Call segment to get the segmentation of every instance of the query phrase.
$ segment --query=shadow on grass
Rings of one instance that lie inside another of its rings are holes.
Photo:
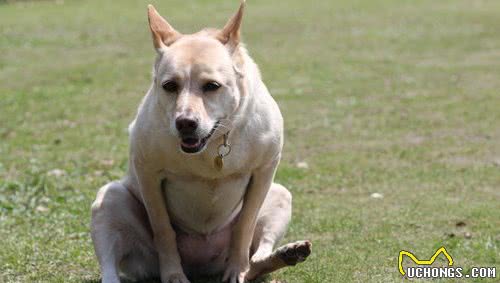
[[[201,278],[190,280],[191,283],[222,283],[220,276],[216,276],[214,277],[209,277]],[[122,279],[121,282],[124,283],[160,283],[162,282],[158,279],[150,279],[142,281],[134,281],[126,280]],[[251,283],[263,283],[270,277],[267,275],[256,279],[252,281],[249,282]],[[101,283],[101,279],[86,279],[80,282],[84,283]]]

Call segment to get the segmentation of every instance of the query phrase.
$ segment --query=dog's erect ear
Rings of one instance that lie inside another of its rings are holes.
[[[240,32],[243,15],[245,4],[245,0],[242,0],[240,6],[238,10],[226,24],[222,30],[217,34],[217,39],[221,42],[228,47],[231,52],[235,50],[238,45],[240,41]]]
[[[149,24],[152,34],[154,47],[158,50],[165,47],[169,46],[182,35],[174,29],[156,10],[153,5],[149,4],[148,7],[148,16]]]

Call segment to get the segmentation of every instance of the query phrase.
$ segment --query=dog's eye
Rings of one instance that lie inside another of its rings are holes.
[[[174,81],[166,81],[162,86],[165,91],[167,92],[174,93],[178,91],[179,87],[179,85]]]
[[[204,84],[202,88],[203,92],[208,92],[215,91],[221,87],[222,86],[218,83],[214,81],[210,82],[209,82],[205,84]]]

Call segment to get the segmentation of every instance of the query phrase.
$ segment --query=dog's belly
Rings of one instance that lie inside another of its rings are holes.
[[[234,219],[241,209],[245,192],[250,179],[250,174],[245,175],[231,176],[226,178],[215,180],[198,180],[194,178],[182,178],[175,176],[167,176],[167,181],[164,187],[164,194],[167,208],[172,223],[187,233],[203,235],[213,234],[230,223]]]
[[[174,226],[176,233],[177,246],[182,262],[183,269],[191,276],[206,275],[214,275],[222,272],[225,266],[230,244],[232,228],[236,219],[236,217],[233,221],[215,232],[211,234],[205,235],[188,233]]]

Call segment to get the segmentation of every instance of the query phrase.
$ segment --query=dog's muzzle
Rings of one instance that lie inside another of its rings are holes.
[[[208,141],[216,130],[219,125],[219,121],[217,121],[214,125],[212,129],[210,131],[208,135],[200,139],[200,138],[193,134],[185,134],[185,135],[180,132],[181,134],[181,143],[180,143],[182,151],[186,153],[191,153],[189,154],[197,153],[203,150],[205,147]]]

